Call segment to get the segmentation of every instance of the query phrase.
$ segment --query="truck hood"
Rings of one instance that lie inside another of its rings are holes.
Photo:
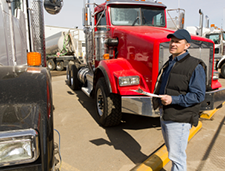
[[[113,35],[114,39],[116,36],[119,40],[118,48],[118,58],[124,58],[130,64],[131,68],[135,70],[146,84],[145,89],[148,91],[153,92],[155,84],[159,70],[162,66],[168,59],[171,54],[169,52],[169,43],[170,39],[166,38],[168,34],[174,33],[174,31],[166,28],[155,27],[149,26],[119,26],[114,28],[112,37]],[[213,47],[213,41],[202,37],[192,35],[192,43],[190,48],[188,49],[191,55],[196,56],[200,58],[205,62],[207,66],[211,67],[209,63],[209,57],[213,59],[213,54],[210,53],[210,48],[209,46]]]
[[[47,107],[48,102],[47,101],[47,81],[50,85],[49,77],[47,77],[47,70],[44,68],[36,68],[24,66],[16,66],[14,67],[1,67],[0,78],[0,131],[16,130],[21,129],[30,129],[30,128],[34,129],[39,130],[42,119],[46,117],[46,122],[51,122],[52,116],[48,116]]]
[[[167,42],[171,40],[169,39],[167,39],[167,35],[175,32],[175,30],[171,30],[166,28],[161,27],[145,26],[119,26],[114,29],[114,33],[118,32],[122,32],[128,35],[130,35],[144,39],[151,42]],[[192,40],[196,40],[208,42],[212,43],[214,42],[209,39],[194,35],[191,34]]]
[[[1,115],[0,122],[0,131],[18,130],[21,129],[28,129],[32,128],[36,130],[40,129],[39,128],[40,120],[41,117],[39,109],[37,105],[38,104],[28,104],[30,103],[25,104],[21,104],[17,103],[18,104],[1,104],[0,107],[0,117]]]
[[[143,26],[120,26],[122,27],[118,27],[113,31],[116,32],[122,32],[128,35],[132,35],[136,37],[143,38],[143,39],[148,40],[152,42],[158,41],[162,42],[169,41],[169,39],[167,39],[167,35],[174,32],[175,31],[164,28],[159,27]]]

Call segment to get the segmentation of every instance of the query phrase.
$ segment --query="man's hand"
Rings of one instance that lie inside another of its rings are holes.
[[[168,95],[160,95],[162,104],[166,106],[167,105],[171,104],[172,102],[172,97]]]

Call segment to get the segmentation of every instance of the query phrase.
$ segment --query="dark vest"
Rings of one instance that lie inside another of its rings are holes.
[[[173,96],[177,96],[181,94],[185,95],[189,90],[189,82],[192,75],[194,71],[198,64],[201,64],[205,70],[206,72],[206,66],[202,60],[192,57],[189,54],[183,58],[179,61],[176,62],[170,72],[167,84],[165,90],[165,94],[167,94]],[[201,104],[200,103],[189,107],[183,107],[179,105],[175,104],[168,105],[163,107],[164,112],[163,116],[163,120],[168,121],[174,121],[179,122],[190,123],[195,126],[197,126],[199,118],[199,112]],[[159,80],[159,82],[158,86],[160,87],[161,80]],[[168,65],[166,63],[164,66]]]

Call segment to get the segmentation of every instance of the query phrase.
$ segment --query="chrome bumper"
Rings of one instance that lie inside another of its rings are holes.
[[[225,90],[224,88],[222,89],[216,90],[208,92],[206,92],[205,96],[205,100],[201,103],[201,107],[200,111],[211,110],[216,108],[220,106],[225,100]]]
[[[152,117],[159,117],[160,115],[159,111],[158,109],[154,111],[153,108],[152,103],[152,99],[151,97],[143,96],[122,96],[122,112],[125,113],[140,115]],[[225,88],[221,89],[208,92],[206,92],[205,96],[205,100],[201,103],[201,107],[200,111],[202,111],[211,110],[219,107],[225,100]]]
[[[155,112],[153,109],[152,103],[152,99],[151,97],[143,96],[122,96],[122,112],[125,113],[140,115],[152,117],[159,117],[160,115],[158,108]]]

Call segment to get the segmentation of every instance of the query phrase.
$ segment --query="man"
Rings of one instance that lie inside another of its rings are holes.
[[[202,60],[192,57],[187,50],[190,46],[191,38],[190,34],[184,29],[180,29],[173,34],[169,34],[166,38],[171,38],[169,48],[171,55],[168,60],[164,65],[161,70],[158,77],[154,93],[159,94],[161,98],[153,98],[153,107],[155,111],[158,107],[161,115],[161,124],[162,132],[169,155],[169,158],[172,162],[172,171],[186,171],[186,149],[189,135],[189,131],[192,125],[197,126],[199,117],[200,103],[204,100],[206,88],[206,74],[205,70],[206,66]]]

